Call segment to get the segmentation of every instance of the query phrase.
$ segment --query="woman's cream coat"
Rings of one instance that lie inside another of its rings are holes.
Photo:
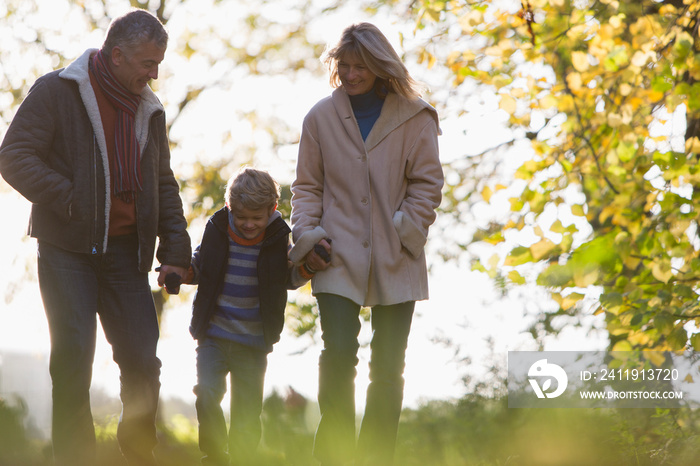
[[[387,305],[428,298],[427,270],[424,249],[429,227],[436,218],[435,210],[440,203],[443,174],[439,159],[437,137],[440,129],[436,111],[422,100],[410,101],[392,92],[387,96],[379,118],[367,138],[363,141],[347,95],[341,87],[315,105],[305,118],[300,143],[296,177],[292,187],[292,215],[294,247],[289,256],[298,264],[317,241],[325,237],[332,239],[332,266],[315,276],[312,281],[313,293],[336,293],[364,306]]]

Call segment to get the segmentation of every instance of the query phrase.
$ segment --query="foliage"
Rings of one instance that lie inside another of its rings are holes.
[[[696,464],[700,453],[697,434],[698,412],[682,409],[665,412],[646,409],[613,410],[593,409],[508,409],[505,395],[487,396],[475,392],[460,400],[427,402],[420,407],[404,410],[399,428],[396,463],[407,466],[417,465],[453,466],[548,465],[655,466],[664,465],[687,466]],[[287,394],[272,393],[265,401],[263,413],[263,437],[260,449],[260,465],[271,466],[315,464],[311,456],[314,429],[318,414],[317,406],[290,390]],[[38,466],[50,464],[50,445],[45,441],[34,440],[23,428],[21,408],[14,408],[0,401],[0,463],[6,466]],[[170,466],[190,466],[198,463],[201,455],[198,448],[196,420],[182,414],[175,414],[165,418],[158,426],[159,440],[155,453],[160,463]],[[116,441],[117,418],[111,417],[96,417],[96,427],[98,464],[105,466],[125,464]]]
[[[254,164],[283,173],[293,173],[294,159],[283,154],[292,153],[299,136],[284,113],[291,107],[309,108],[311,102],[300,103],[291,98],[294,87],[321,73],[319,57],[326,42],[314,32],[321,17],[343,9],[334,3],[303,0],[246,2],[213,0],[198,2],[183,0],[145,1],[135,0],[87,0],[76,2],[65,0],[9,0],[0,4],[0,37],[5,45],[0,50],[0,139],[15,111],[38,76],[69,64],[87,48],[100,46],[111,19],[133,7],[148,8],[165,24],[170,36],[168,53],[160,69],[159,79],[152,84],[166,108],[171,145],[172,163],[181,184],[186,214],[193,242],[197,243],[201,237],[201,229],[208,216],[223,205],[223,191],[227,178],[243,164]],[[303,333],[316,325],[312,306],[291,306],[290,321]],[[289,179],[280,179],[282,194],[279,209],[288,220],[290,212]],[[154,290],[154,296],[160,312],[170,297],[161,290]],[[266,105],[259,104],[264,95]]]
[[[477,0],[469,1],[418,1],[420,15],[416,28],[430,30],[433,37],[452,39],[449,50],[439,49],[429,41],[416,54],[428,64],[444,62],[451,71],[453,87],[492,93],[512,137],[497,147],[512,149],[505,154],[491,149],[474,155],[448,187],[449,206],[487,204],[499,213],[463,244],[464,248],[478,244],[492,244],[493,257],[477,257],[472,265],[512,287],[528,282],[547,288],[558,308],[554,315],[577,317],[587,312],[592,297],[594,314],[603,314],[615,349],[680,350],[688,346],[699,349],[697,283],[700,267],[697,215],[700,199],[694,185],[698,185],[700,42],[698,38],[700,1],[535,0],[518,2]],[[478,195],[479,199],[452,196],[460,187]],[[477,171],[480,163],[492,168],[489,176]],[[552,317],[543,311],[543,323]]]
[[[658,415],[652,410],[552,409],[509,409],[505,398],[493,399],[476,396],[454,402],[440,401],[432,402],[414,410],[406,410],[403,415],[397,450],[397,463],[408,466],[426,464],[447,466],[466,465],[472,466],[499,465],[626,465],[645,466],[670,465],[689,466],[696,463],[698,455],[697,435],[693,434],[697,421],[697,413],[686,411],[673,413],[694,424],[681,428],[673,416]]]
[[[20,465],[28,461],[37,462],[41,461],[43,455],[41,449],[37,448],[38,442],[30,438],[30,434],[24,429],[24,422],[27,415],[27,407],[23,400],[17,398],[13,403],[0,397],[0,464],[7,465]]]

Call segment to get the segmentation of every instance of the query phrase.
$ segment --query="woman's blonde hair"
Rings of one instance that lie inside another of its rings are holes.
[[[247,209],[254,210],[265,208],[274,208],[277,204],[280,194],[280,190],[279,185],[267,172],[248,167],[244,167],[235,175],[230,178],[227,184],[225,196],[225,201],[229,208],[237,206],[241,206]]]
[[[335,88],[341,85],[338,69],[338,61],[349,55],[355,55],[362,60],[371,72],[377,76],[375,90],[378,94],[383,96],[392,91],[411,100],[415,100],[421,96],[421,85],[411,77],[407,69],[396,52],[382,32],[373,24],[365,22],[349,26],[343,32],[337,45],[324,53],[322,60],[328,67],[330,72],[330,84]]]

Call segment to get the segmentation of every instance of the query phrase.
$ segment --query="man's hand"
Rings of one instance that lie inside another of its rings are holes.
[[[187,269],[180,267],[168,265],[163,265],[155,270],[159,272],[158,281],[158,285],[162,287],[165,286],[167,294],[179,294],[180,284],[182,282],[183,278],[187,276]]]

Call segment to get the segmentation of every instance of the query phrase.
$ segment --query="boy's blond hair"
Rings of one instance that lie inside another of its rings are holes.
[[[254,210],[265,208],[271,209],[276,207],[280,194],[279,184],[266,172],[249,167],[244,167],[235,175],[230,178],[227,184],[225,196],[226,205],[230,208],[234,206],[241,206],[247,209]]]

